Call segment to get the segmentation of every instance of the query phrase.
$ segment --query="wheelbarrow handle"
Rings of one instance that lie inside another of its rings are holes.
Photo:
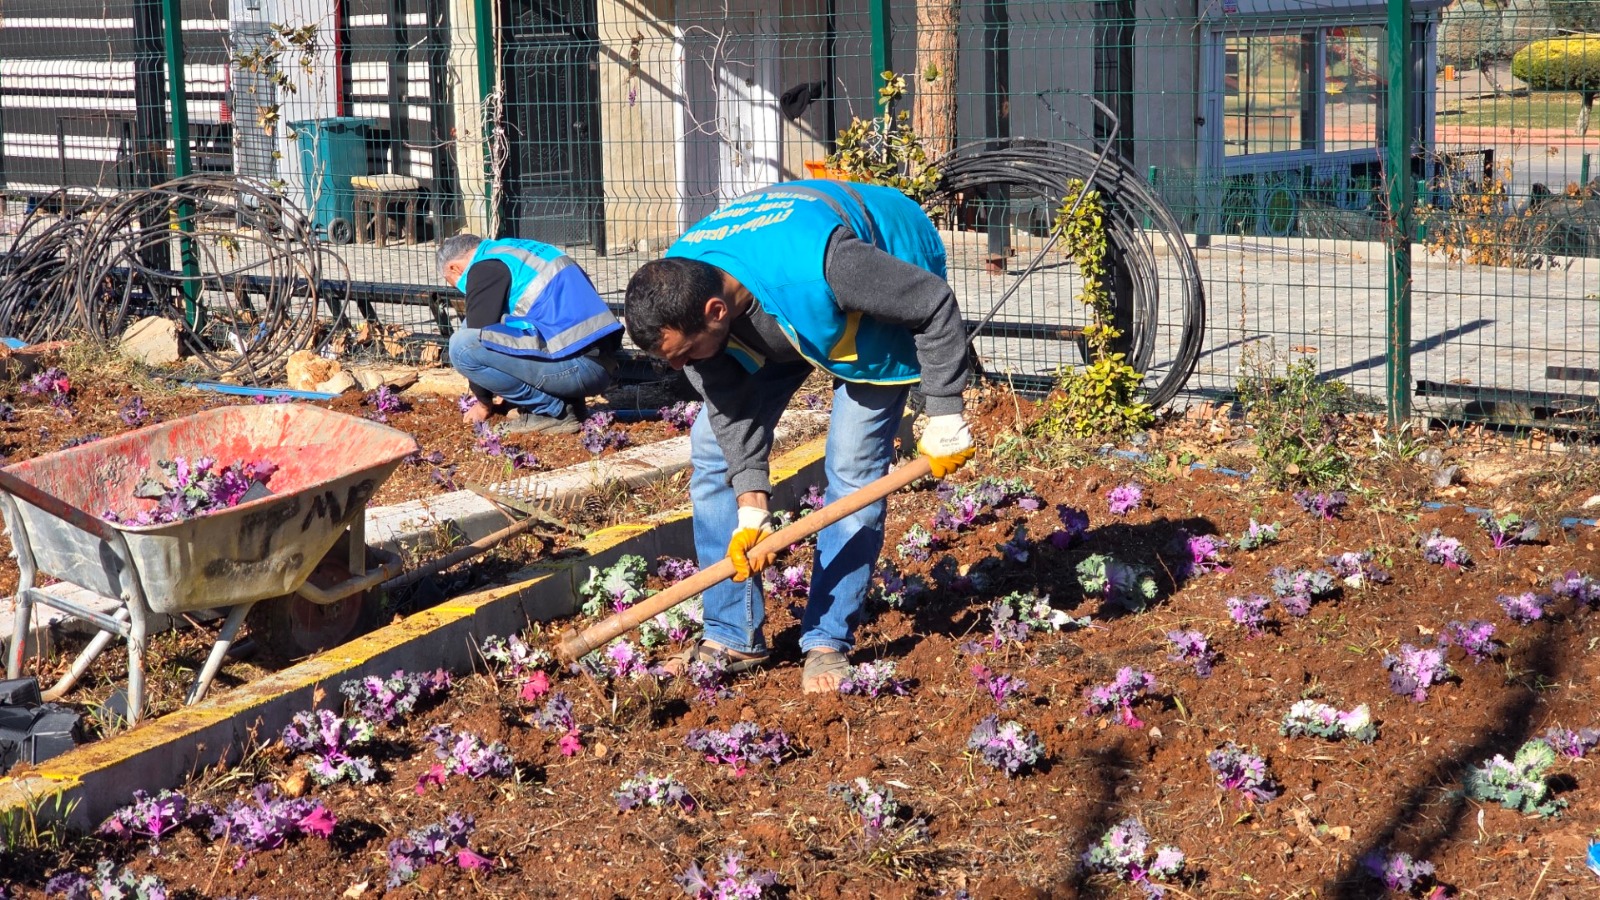
[[[733,563],[725,558],[628,609],[613,615],[577,633],[569,631],[556,648],[563,661],[572,662],[678,604],[731,577],[734,573]],[[750,550],[750,555],[775,554],[849,515],[883,499],[892,493],[931,473],[931,463],[926,456],[919,457],[859,489],[790,524],[759,543]]]
[[[112,524],[42,490],[5,469],[0,467],[0,489],[84,531],[108,541],[115,541],[120,533]]]

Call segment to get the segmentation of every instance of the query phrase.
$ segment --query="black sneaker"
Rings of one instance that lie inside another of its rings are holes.
[[[570,405],[561,417],[553,417],[522,411],[514,418],[508,418],[502,427],[505,434],[509,435],[520,434],[548,434],[557,435],[578,433],[583,427]]]

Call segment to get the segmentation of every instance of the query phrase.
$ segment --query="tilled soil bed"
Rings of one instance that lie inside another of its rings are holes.
[[[1402,851],[1436,866],[1437,882],[1463,898],[1600,897],[1600,880],[1582,866],[1585,845],[1600,835],[1600,757],[1560,758],[1542,776],[1566,809],[1546,818],[1462,796],[1467,771],[1557,726],[1575,730],[1599,726],[1600,612],[1572,599],[1557,600],[1529,625],[1512,622],[1496,598],[1549,591],[1568,570],[1600,576],[1595,529],[1546,522],[1538,541],[1495,549],[1478,521],[1461,508],[1419,509],[1406,473],[1374,481],[1331,519],[1307,512],[1288,494],[1209,472],[1099,462],[1006,470],[983,458],[984,473],[1021,477],[1037,499],[989,507],[963,528],[933,526],[941,495],[928,485],[892,499],[885,558],[927,589],[893,609],[879,584],[853,660],[894,663],[907,692],[876,697],[799,694],[797,599],[768,600],[772,665],[731,679],[721,698],[651,674],[598,678],[561,669],[461,676],[443,699],[375,732],[373,784],[316,786],[282,744],[269,740],[235,769],[206,773],[184,789],[191,800],[226,804],[259,782],[321,801],[337,821],[328,839],[300,835],[281,847],[248,854],[192,824],[165,836],[154,854],[140,841],[88,838],[0,857],[19,897],[40,897],[47,876],[107,858],[189,897],[683,897],[677,878],[698,864],[716,880],[723,855],[736,850],[746,871],[772,871],[772,897],[1134,897],[1138,889],[1082,870],[1080,856],[1117,822],[1136,817],[1158,845],[1174,845],[1187,856],[1182,875],[1165,883],[1170,897],[1384,897],[1358,861],[1370,851]],[[1258,636],[1229,618],[1228,598],[1272,594],[1274,567],[1328,570],[1328,556],[1366,550],[1392,580],[1339,586],[1298,617],[1274,599]],[[1432,649],[1449,622],[1490,621],[1504,649],[1476,664],[1454,646],[1444,652],[1453,674],[1419,701],[1393,690],[1384,659],[1405,644]],[[391,888],[390,843],[456,812],[475,818],[468,844],[488,865],[435,864]],[[430,728],[440,725],[505,744],[515,769],[475,781],[456,773],[436,784]],[[1279,723],[1298,700],[1316,700],[1346,710],[1366,703],[1379,730],[1373,743],[1282,736]],[[741,772],[684,745],[698,729],[727,730],[742,722],[788,734],[780,763],[756,762]],[[1152,571],[1159,597],[1141,612],[1084,593],[1077,566],[1093,554],[1108,554]],[[1038,735],[1044,755],[1008,777],[967,747],[975,726],[992,713]],[[829,787],[860,778],[889,791],[926,829],[895,825],[875,841]],[[990,604],[1016,591],[1048,598],[1053,609],[1088,621],[996,640]],[[1275,795],[1259,804],[1220,787],[1206,757],[1231,742],[1263,756]],[[1223,568],[1186,575],[1184,536],[1242,536],[1254,521],[1281,525],[1276,543],[1222,551]],[[677,778],[697,802],[693,810],[618,809],[615,792],[640,773]],[[1151,672],[1155,685],[1131,709],[1139,728],[1116,713],[1089,712],[1086,691],[1112,681],[1125,666]],[[1199,630],[1218,656],[1208,678],[1172,655],[1169,631]],[[1419,543],[1436,529],[1463,543],[1473,562],[1458,571],[1424,560]],[[975,665],[1027,682],[1003,707],[974,677]],[[1087,511],[1090,528],[1080,541],[1047,540],[1061,525],[1058,504]],[[925,562],[899,558],[895,549],[915,524],[938,539]],[[1108,512],[1107,492],[1131,481],[1143,485],[1143,501],[1122,516]],[[572,733],[547,704],[555,692],[572,702]],[[339,710],[338,685],[329,685],[321,707]],[[1022,539],[1026,561],[999,548]],[[777,568],[807,561],[801,547]]]

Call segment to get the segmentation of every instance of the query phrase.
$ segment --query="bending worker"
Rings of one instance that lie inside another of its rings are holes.
[[[738,574],[704,594],[704,639],[666,663],[676,675],[691,662],[721,655],[730,673],[750,669],[768,659],[759,572],[773,560],[747,552],[771,532],[769,457],[779,415],[815,366],[833,375],[835,386],[825,462],[829,503],[886,474],[910,384],[920,381],[929,419],[917,449],[932,458],[934,475],[942,478],[973,456],[972,438],[963,416],[963,389],[969,377],[964,326],[945,275],[945,252],[940,236],[918,205],[892,188],[818,180],[785,183],[741,196],[695,225],[658,260],[641,266],[627,287],[625,318],[630,336],[642,348],[684,372],[705,403],[691,431],[693,524],[701,566],[730,557]],[[846,671],[872,570],[884,541],[885,503],[881,501],[820,531],[800,639],[804,692],[835,691]]]
[[[449,355],[452,366],[466,377],[479,403],[463,414],[469,425],[485,421],[492,411],[515,415],[505,427],[511,433],[576,433],[586,415],[585,398],[603,392],[609,385],[621,343],[622,327],[576,262],[556,248],[536,241],[513,239],[487,240],[469,233],[444,239],[437,254],[440,277],[466,294],[465,324],[450,337]]]

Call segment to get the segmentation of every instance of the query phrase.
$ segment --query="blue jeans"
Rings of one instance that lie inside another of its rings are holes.
[[[880,501],[820,531],[800,639],[802,653],[813,649],[852,650],[854,630],[861,616],[872,570],[884,543],[885,502]],[[825,457],[826,499],[830,503],[886,474],[893,460],[893,445],[909,387],[844,383],[835,389]],[[704,568],[724,558],[730,537],[737,526],[737,500],[727,480],[727,463],[710,426],[709,416],[702,415],[691,429],[693,524],[699,564]],[[765,608],[759,576],[742,583],[724,582],[704,592],[705,639],[735,651],[758,654],[767,650],[764,636]],[[787,404],[811,370],[809,366],[769,366],[752,375],[752,381],[765,382],[755,394],[764,400],[758,415],[764,426],[773,427]]]
[[[486,346],[480,341],[480,329],[462,328],[452,334],[449,344],[449,356],[452,366],[472,383],[500,397],[508,403],[526,412],[553,417],[561,417],[570,405],[578,405],[585,397],[600,394],[610,385],[611,377],[605,367],[593,357],[579,356],[558,360],[546,360],[510,355]]]

